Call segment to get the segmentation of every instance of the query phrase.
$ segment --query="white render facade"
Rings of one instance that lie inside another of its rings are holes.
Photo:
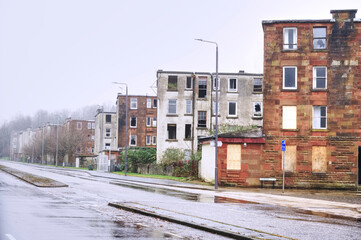
[[[157,94],[159,99],[157,136],[158,140],[157,151],[157,162],[161,162],[161,157],[166,149],[171,148],[177,148],[182,149],[190,154],[196,152],[198,148],[198,137],[210,136],[210,129],[215,129],[216,116],[215,111],[216,96],[215,85],[215,73],[195,72],[187,72],[167,71],[159,70],[157,73]],[[263,125],[262,114],[263,103],[262,84],[263,75],[246,73],[242,71],[238,73],[219,73],[219,86],[218,99],[219,105],[218,124],[223,125],[238,126]]]
[[[107,153],[108,155],[109,150],[118,152],[118,133],[118,129],[117,112],[103,112],[99,109],[95,117],[95,124],[94,155],[99,155],[103,153]],[[115,157],[112,153],[112,159]]]

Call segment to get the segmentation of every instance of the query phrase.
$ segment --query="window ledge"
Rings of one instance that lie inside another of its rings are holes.
[[[184,116],[193,116],[193,114],[184,114]]]
[[[286,132],[298,132],[301,130],[297,129],[281,129],[281,131]]]
[[[311,129],[312,132],[329,132],[329,129]]]
[[[166,117],[178,117],[178,114],[167,114]]]
[[[313,52],[328,52],[328,49],[327,48],[323,49],[314,49],[314,48],[310,51]]]
[[[226,119],[238,119],[238,116],[227,116]]]
[[[198,127],[195,129],[200,130],[207,130],[207,127]]]
[[[227,93],[233,94],[231,93],[235,94],[238,94],[239,93],[237,89],[237,91],[227,91]]]
[[[185,88],[185,91],[193,91],[193,89],[189,89]]]
[[[197,101],[208,101],[207,97],[203,98],[199,98],[198,96]]]
[[[296,89],[286,89],[282,88],[281,91],[282,92],[297,92],[300,90]]]
[[[253,91],[252,94],[263,94],[263,92],[261,91]]]
[[[178,92],[178,90],[176,89],[167,89],[168,92]]]
[[[327,89],[321,89],[313,88],[312,87],[311,92],[329,92],[329,90]]]
[[[192,139],[190,138],[184,138],[183,141],[192,141]]]
[[[178,140],[176,139],[166,139],[166,142],[178,142]]]
[[[263,116],[258,116],[260,117],[253,116],[252,119],[255,120],[262,120],[263,118]]]
[[[300,52],[298,48],[294,49],[282,49],[281,51],[282,53],[293,52]]]

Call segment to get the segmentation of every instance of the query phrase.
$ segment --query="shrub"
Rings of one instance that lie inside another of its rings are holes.
[[[127,152],[127,159],[128,171],[135,173],[137,172],[138,164],[147,164],[154,163],[156,160],[156,149],[154,148],[129,148]],[[121,158],[121,170],[125,169],[124,168],[125,160],[125,151],[123,151],[120,156]]]

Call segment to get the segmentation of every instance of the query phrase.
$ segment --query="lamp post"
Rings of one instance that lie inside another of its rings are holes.
[[[218,45],[216,42],[200,39],[196,39],[194,40],[199,41],[214,44],[216,47],[216,85],[216,102],[215,106],[216,114],[216,124],[215,129],[216,127],[215,140],[215,189],[218,189],[218,94],[219,88],[218,83],[219,85],[218,78]]]
[[[127,176],[127,155],[128,139],[128,85],[126,83],[114,82],[112,83],[114,84],[125,85],[126,87],[126,115],[125,119],[126,117],[125,125],[126,123],[125,138],[125,164],[124,175]]]

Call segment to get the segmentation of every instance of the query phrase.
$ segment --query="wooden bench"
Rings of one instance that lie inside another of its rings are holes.
[[[260,178],[261,186],[262,189],[263,187],[263,183],[266,182],[272,182],[273,186],[273,188],[274,188],[276,180],[276,178]]]

